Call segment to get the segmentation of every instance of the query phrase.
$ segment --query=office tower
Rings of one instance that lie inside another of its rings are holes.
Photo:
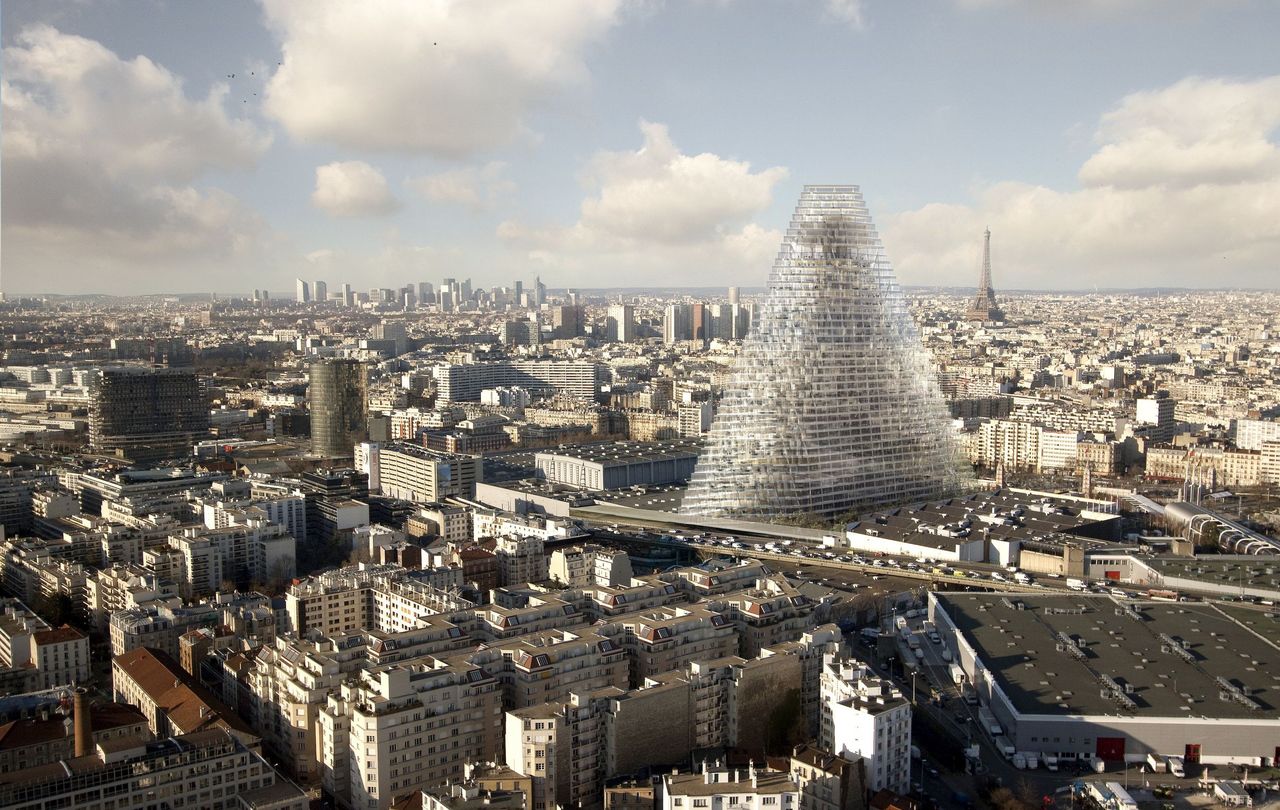
[[[731,307],[733,311],[733,328],[732,337],[735,339],[743,339],[748,335],[752,320],[752,314],[754,310],[753,305],[746,305],[736,304]]]
[[[121,455],[137,463],[148,463],[191,456],[195,442],[205,439],[209,428],[209,411],[205,393],[196,374],[190,370],[122,368],[99,371],[93,381],[90,408],[90,443],[97,453]]]
[[[328,300],[327,282],[320,280],[315,280],[312,286],[312,298],[315,303],[320,304],[325,304]]]
[[[464,302],[470,301],[472,297],[472,280],[469,278],[460,283],[460,300]]]
[[[517,279],[514,283],[514,306],[519,307],[523,305],[523,282]]]
[[[692,339],[693,335],[692,328],[692,306],[685,304],[671,304],[666,309],[663,324],[663,335],[664,343],[671,344]]]
[[[342,283],[342,295],[343,305],[346,307],[354,307],[355,303],[355,297],[352,289],[350,283]]]
[[[966,314],[966,319],[971,321],[988,322],[998,322],[1004,320],[1004,314],[999,308],[996,300],[991,276],[990,243],[991,232],[988,227],[984,233],[984,244],[980,276],[976,294]]]
[[[835,516],[888,503],[910,502],[940,496],[956,488],[960,475],[948,415],[914,325],[857,186],[805,186],[772,271],[767,298],[735,364],[682,508],[688,514],[771,518],[787,515]]]
[[[608,341],[627,343],[635,339],[634,310],[633,305],[619,304],[608,307],[606,326],[606,337]]]
[[[434,302],[434,289],[432,283],[423,281],[418,283],[417,299],[420,305],[425,305]]]
[[[439,294],[439,310],[442,312],[452,312],[455,306],[454,297],[452,290],[442,287]]]
[[[582,311],[578,307],[570,305],[559,305],[552,308],[552,321],[553,333],[557,339],[570,339],[582,335]]]
[[[417,301],[416,291],[413,285],[409,285],[402,288],[398,291],[398,302],[402,310],[409,311],[415,309]]]
[[[295,279],[296,291],[296,303],[309,303],[311,300],[311,293],[310,288],[307,282],[301,279]]]
[[[736,306],[739,302],[739,289],[735,286],[728,287],[728,303],[732,306]]]
[[[705,340],[711,337],[710,330],[710,313],[708,307],[702,303],[695,303],[690,306],[690,325],[691,339],[698,340]]]
[[[373,339],[378,340],[392,341],[395,345],[394,351],[396,356],[403,354],[408,350],[408,338],[406,325],[403,320],[388,320],[384,319],[373,327]]]
[[[546,286],[541,282],[540,277],[535,277],[535,295],[534,306],[540,308],[546,303]]]
[[[367,439],[367,369],[365,365],[353,359],[317,359],[310,361],[308,399],[311,416],[311,455],[329,458],[352,457],[355,444]]]
[[[732,339],[734,331],[736,306],[727,304],[715,304],[710,306],[710,315],[708,333],[708,337],[718,339]]]
[[[507,347],[525,346],[534,347],[540,345],[541,339],[539,320],[535,317],[531,319],[523,319],[505,322],[500,327],[499,335],[501,343]]]

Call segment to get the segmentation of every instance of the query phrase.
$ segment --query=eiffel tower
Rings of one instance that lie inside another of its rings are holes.
[[[990,246],[991,233],[988,227],[984,233],[984,247],[980,279],[975,297],[971,302],[966,314],[966,320],[984,322],[1002,322],[1005,318],[996,301],[991,275]]]

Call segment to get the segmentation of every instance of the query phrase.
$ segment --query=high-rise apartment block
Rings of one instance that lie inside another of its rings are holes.
[[[900,793],[908,792],[911,755],[911,705],[890,682],[877,676],[865,665],[854,660],[829,655],[825,658],[821,678],[821,748],[842,756],[861,756],[865,761],[867,787],[873,793],[885,788]]]
[[[960,476],[954,438],[932,369],[859,190],[853,186],[806,186],[772,271],[767,299],[737,359],[682,507],[687,514],[767,518],[793,514],[837,515],[883,503],[931,499],[956,487]]]
[[[296,302],[303,304],[312,302],[311,288],[307,281],[300,279],[295,279],[296,295]]]
[[[1142,398],[1136,400],[1136,422],[1146,427],[1147,434],[1154,442],[1171,442],[1176,431],[1175,410],[1175,401],[1164,392],[1159,392],[1155,396]]]
[[[606,340],[625,343],[635,340],[635,315],[633,306],[626,304],[610,305],[607,311],[606,330]]]
[[[440,502],[449,497],[474,498],[476,482],[482,479],[482,459],[477,456],[445,453],[406,443],[393,443],[384,446],[366,445],[361,449],[370,455],[369,465],[377,470],[379,490],[386,496],[407,500],[428,503]]]
[[[209,428],[209,412],[205,392],[199,379],[193,371],[180,369],[156,369],[132,367],[100,370],[93,381],[90,408],[90,442],[96,452],[123,456],[138,464],[191,456],[195,442],[205,438]]]
[[[594,399],[599,380],[603,375],[603,369],[598,363],[583,361],[500,361],[475,363],[438,365],[432,368],[439,399],[446,402],[479,401],[482,390],[503,387],[517,386],[546,395],[557,394],[590,401]]]
[[[309,378],[308,398],[311,415],[311,453],[316,456],[331,458],[352,457],[356,443],[368,438],[367,387],[367,368],[359,361],[348,359],[315,359],[309,366]]]

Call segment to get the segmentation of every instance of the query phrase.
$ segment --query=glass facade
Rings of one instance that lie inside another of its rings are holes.
[[[857,186],[806,186],[803,192],[771,274],[768,296],[736,362],[682,506],[685,514],[766,519],[790,515],[833,516],[887,504],[935,498],[955,491],[963,475],[950,422],[931,365]]]

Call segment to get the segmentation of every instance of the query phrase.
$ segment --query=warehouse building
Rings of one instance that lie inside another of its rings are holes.
[[[931,593],[929,599],[931,617],[963,672],[962,679],[975,690],[1001,731],[997,742],[1008,752],[1031,752],[1064,760],[1141,761],[1150,753],[1183,756],[1188,765],[1232,763],[1264,765],[1280,758],[1280,625],[1258,612],[1252,626],[1211,605],[1159,602],[1120,602],[1104,596],[1077,595],[1045,596]]]

